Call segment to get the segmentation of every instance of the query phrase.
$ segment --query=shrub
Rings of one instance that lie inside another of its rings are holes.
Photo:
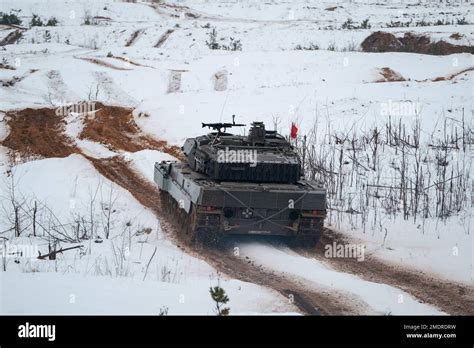
[[[369,25],[369,20],[368,18],[366,19],[365,20],[361,22],[360,28],[363,29],[370,29],[371,27],[370,23]]]
[[[303,46],[299,44],[295,46],[295,50],[319,50],[319,45],[314,43],[310,42],[309,46]]]
[[[355,27],[352,19],[350,18],[349,17],[346,21],[346,22],[343,23],[341,27],[343,29],[354,29]]]
[[[224,45],[221,47],[225,50],[236,51],[241,51],[242,49],[242,45],[240,40],[235,40],[234,38],[230,37],[230,41],[228,46]]]
[[[84,13],[83,18],[83,25],[97,25],[99,24],[98,20],[91,15],[90,11],[86,10]]]
[[[18,15],[12,12],[12,11],[8,14],[3,12],[0,12],[0,24],[7,25],[21,25],[22,22]],[[18,13],[22,10],[17,10],[13,12],[16,12]]]
[[[207,33],[209,38],[209,40],[206,40],[206,46],[210,49],[214,50],[219,49],[221,48],[220,44],[217,41],[217,32],[215,28],[214,28],[209,32]]]
[[[47,21],[46,26],[56,26],[58,24],[58,20],[54,17],[52,17]]]
[[[40,27],[44,25],[44,24],[39,16],[35,14],[33,14],[33,16],[30,22],[30,27],[34,27],[36,26]]]
[[[331,42],[328,47],[327,50],[331,51],[335,51],[336,49],[335,43],[333,42]]]
[[[211,28],[213,29],[209,32],[207,34],[209,38],[205,41],[206,45],[209,49],[216,50],[220,49],[224,50],[235,51],[241,51],[242,49],[242,44],[240,40],[232,37],[229,38],[229,44],[221,44],[217,41],[223,41],[226,39],[223,37],[218,38],[218,34],[215,28]]]

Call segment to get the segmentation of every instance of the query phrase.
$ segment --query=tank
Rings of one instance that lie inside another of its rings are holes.
[[[208,245],[217,245],[226,235],[264,235],[285,237],[290,243],[302,246],[313,246],[318,242],[326,215],[326,190],[313,181],[304,180],[301,161],[293,147],[286,138],[275,131],[266,130],[263,122],[253,122],[247,135],[235,135],[226,131],[230,128],[244,127],[244,124],[236,124],[234,118],[232,123],[203,123],[202,127],[213,129],[210,133],[186,140],[182,148],[185,157],[185,161],[166,161],[155,163],[154,180],[158,186],[161,194],[161,206],[164,213],[171,214],[182,230],[190,240]]]

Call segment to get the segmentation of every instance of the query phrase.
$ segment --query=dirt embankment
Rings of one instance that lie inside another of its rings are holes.
[[[65,122],[63,118],[57,116],[55,110],[50,108],[42,108],[36,109],[29,108],[17,111],[10,111],[6,113],[6,120],[10,130],[9,134],[1,143],[22,156],[40,156],[45,158],[56,157],[66,157],[74,153],[79,153],[72,140],[67,137],[64,133]]]
[[[12,44],[15,44],[23,35],[22,30],[15,30],[6,36],[4,39],[0,40],[0,46],[4,46]]]
[[[98,110],[93,117],[88,117],[84,122],[84,127],[79,137],[81,139],[87,139],[104,145],[114,151],[121,150],[130,152],[134,152],[146,149],[153,149],[168,153],[175,157],[180,158],[182,155],[179,147],[168,145],[166,141],[156,139],[142,133],[140,129],[133,119],[133,109],[124,107],[105,105],[100,103],[96,103],[96,109]]]
[[[407,52],[434,55],[447,55],[457,53],[469,53],[474,54],[474,46],[455,45],[442,40],[434,42],[426,35],[416,35],[409,32],[404,34],[404,36],[399,38],[392,34],[387,32],[377,31],[366,38],[361,44],[361,46],[364,52]]]
[[[415,297],[419,300],[435,307],[451,315],[472,315],[474,308],[474,287],[450,281],[441,280],[420,271],[409,269],[366,255],[365,259],[362,263],[353,258],[325,258],[324,245],[355,243],[341,234],[325,228],[325,232],[322,237],[320,242],[315,250],[310,252],[306,250],[296,250],[302,254],[318,258],[337,270],[344,272],[351,273],[369,281],[387,284],[401,289]]]

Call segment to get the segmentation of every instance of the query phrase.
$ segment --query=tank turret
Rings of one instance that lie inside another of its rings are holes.
[[[294,183],[301,179],[302,171],[300,159],[289,142],[281,135],[274,131],[267,131],[263,122],[253,122],[247,136],[230,134],[226,132],[227,128],[244,126],[245,125],[232,123],[215,123],[207,124],[203,123],[203,127],[207,126],[217,131],[199,137],[186,139],[183,150],[189,165],[193,170],[207,175],[212,179],[222,181],[239,181],[285,183]]]

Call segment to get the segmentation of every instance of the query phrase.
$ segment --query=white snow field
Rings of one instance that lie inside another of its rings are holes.
[[[409,31],[459,45],[473,45],[473,6],[470,2],[392,1],[241,1],[181,0],[158,4],[150,2],[39,0],[1,0],[0,12],[18,11],[23,30],[0,24],[0,41],[18,29],[23,36],[14,43],[0,46],[0,62],[15,69],[0,68],[0,142],[9,135],[5,112],[27,108],[54,107],[84,101],[95,101],[134,108],[133,115],[142,132],[180,147],[186,138],[204,133],[200,122],[230,121],[234,113],[238,122],[264,121],[269,128],[277,128],[284,136],[289,134],[291,122],[296,122],[301,135],[314,133],[317,146],[328,147],[329,133],[348,134],[386,128],[389,114],[396,125],[421,125],[420,141],[425,147],[446,133],[461,134],[472,118],[474,56],[466,52],[442,56],[407,53],[364,53],[359,45],[371,33],[381,30],[400,36]],[[56,261],[7,256],[4,272],[0,272],[0,314],[160,314],[215,314],[208,287],[220,284],[230,297],[231,314],[298,313],[283,295],[261,286],[226,277],[203,260],[186,253],[163,231],[153,212],[141,205],[129,192],[102,176],[84,156],[75,154],[62,158],[35,158],[12,165],[9,149],[0,145],[0,238],[9,244],[26,245],[44,254],[48,251],[48,238],[34,237],[29,226],[19,238],[11,234],[11,185],[13,177],[17,196],[24,198],[26,211],[37,201],[43,209],[42,224],[70,230],[78,217],[97,220],[97,237],[78,243],[62,243],[62,248],[82,244],[85,248],[63,252]],[[426,218],[404,219],[401,213],[385,214],[381,203],[365,216],[335,212],[362,209],[361,187],[351,181],[344,192],[351,203],[334,201],[326,225],[365,245],[367,254],[446,280],[474,285],[474,246],[471,205],[463,198],[460,210],[441,220],[432,209]],[[370,308],[369,314],[441,314],[439,310],[392,286],[366,281],[354,275],[338,272],[318,261],[264,242],[251,241],[238,244],[242,253],[264,267],[307,282],[315,289],[327,287],[355,295]],[[65,121],[66,133],[83,154],[102,160],[119,154],[105,145],[78,138],[83,126],[78,114],[69,114]],[[135,152],[119,151],[146,180],[152,181],[154,162],[173,158],[154,149]],[[402,157],[387,146],[379,167],[381,184],[390,185],[398,173],[392,164]],[[450,165],[472,181],[470,153],[458,148],[449,157]],[[212,50],[205,45],[212,27],[216,29],[219,43],[227,44],[231,37],[242,42],[242,51]],[[104,204],[112,195],[115,201],[109,240],[104,237]],[[45,21],[54,16],[59,22],[57,26],[29,27],[33,13]],[[402,81],[378,82],[385,67],[404,77]],[[371,28],[348,30],[340,28],[349,17],[358,25],[368,18]],[[401,102],[416,106],[416,112],[382,111]],[[386,27],[392,21],[410,22],[410,26]],[[424,162],[428,167],[436,158],[428,154]],[[365,176],[372,182],[377,174],[368,170]],[[317,51],[296,48],[318,45]],[[431,21],[432,25],[416,26],[419,21]],[[436,196],[429,194],[428,199],[434,204]],[[83,24],[89,17],[93,25]],[[434,25],[439,19],[444,25]]]

